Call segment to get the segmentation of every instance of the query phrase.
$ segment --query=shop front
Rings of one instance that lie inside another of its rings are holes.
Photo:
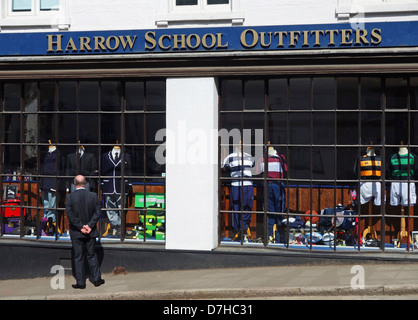
[[[16,34],[0,34],[0,42],[9,44],[0,48],[1,136],[0,144],[2,201],[0,241],[11,240],[47,243],[51,246],[69,242],[64,196],[71,191],[72,178],[82,173],[102,201],[102,217],[99,223],[101,244],[157,245],[164,250],[210,251],[219,248],[242,247],[254,249],[342,252],[416,252],[415,192],[418,114],[418,65],[416,61],[416,22],[385,22],[353,27],[349,24],[101,31]]]

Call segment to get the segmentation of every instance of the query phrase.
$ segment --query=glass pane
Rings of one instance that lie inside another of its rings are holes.
[[[81,81],[79,84],[79,101],[80,111],[98,111],[99,107],[99,83],[96,81]]]
[[[2,125],[4,134],[3,141],[3,142],[8,143],[20,143],[20,114],[5,114],[3,117],[3,123]]]
[[[371,142],[374,144],[381,144],[381,113],[363,112],[361,115],[361,143],[367,145]]]
[[[38,103],[37,94],[38,90],[36,82],[29,82],[24,84],[24,111],[27,112],[34,112],[38,111]]]
[[[337,179],[344,180],[354,180],[358,178],[354,171],[355,164],[358,160],[358,147],[346,147],[342,148],[337,148]]]
[[[144,86],[144,82],[126,82],[125,87],[125,92],[126,110],[143,110],[144,108],[144,93],[145,91]]]
[[[243,91],[242,84],[241,80],[223,80],[221,86],[221,111],[235,111],[242,110],[243,100]]]
[[[386,81],[386,109],[407,109],[408,90],[407,83],[407,78],[387,78]]]
[[[413,110],[418,110],[418,78],[414,77],[413,77],[411,78],[410,79],[410,109]]]
[[[116,81],[103,81],[101,84],[101,111],[121,111],[121,105],[122,87],[120,82]]]
[[[268,116],[268,128],[269,130],[267,140],[272,144],[283,144],[287,143],[287,113],[269,113]]]
[[[41,82],[39,86],[40,86],[40,110],[43,111],[52,111],[56,110],[56,98],[55,100],[56,94],[55,95],[56,91],[55,83],[53,82]]]
[[[13,0],[12,3],[12,11],[31,11],[31,4],[32,0]]]
[[[256,145],[254,144],[261,145],[265,144],[263,140],[264,138],[264,113],[258,112],[260,113],[244,113],[244,129],[242,135],[242,142],[247,145],[249,144]],[[250,153],[250,151],[246,150],[246,146],[244,146],[244,152]],[[251,154],[254,155],[254,153]]]
[[[161,141],[156,141],[156,136],[157,132],[161,129],[165,129],[166,127],[166,119],[165,114],[147,114],[146,117],[146,143],[149,143],[153,144],[155,143],[160,145]]]
[[[411,130],[410,143],[416,145],[418,144],[418,113],[411,113]]]
[[[116,144],[122,143],[121,142],[121,116],[116,114],[103,114],[101,117],[101,143]]]
[[[75,111],[76,109],[76,99],[77,95],[76,93],[77,87],[77,83],[75,82],[59,82],[58,87],[58,92],[59,98],[58,105],[60,110],[65,111]]]
[[[43,10],[59,10],[59,6],[60,0],[40,0],[40,9]]]
[[[78,137],[81,143],[99,143],[99,127],[100,119],[98,114],[79,114],[78,119],[78,127],[79,132]]]
[[[244,82],[244,87],[245,85],[244,92],[244,97],[245,109],[247,110],[256,109],[260,110],[264,110],[265,99],[264,88],[264,80],[249,80]]]
[[[345,110],[351,110],[358,109],[358,78],[337,78],[337,108]]]
[[[335,109],[335,82],[334,78],[313,78],[313,108],[317,110],[330,110]]]
[[[289,153],[287,158],[288,170],[288,177],[294,179],[310,179],[311,171],[311,148],[303,147],[289,147]]]
[[[310,130],[311,126],[311,120],[310,113],[290,113],[290,144],[311,144],[311,134]]]
[[[287,79],[271,79],[273,80],[269,80],[269,87],[268,92],[269,98],[268,96],[269,102],[269,110],[283,110],[287,109],[287,94],[288,88],[287,83]]]
[[[40,115],[39,116],[39,122],[40,128],[39,126],[40,135],[39,142],[42,143],[48,143],[50,139],[52,143],[56,143],[57,139],[57,135],[56,128],[57,127],[56,122],[57,118],[56,114],[42,114]]]
[[[322,148],[312,148],[312,175],[313,179],[324,179],[328,180],[335,179],[335,148],[326,148],[320,147]]]
[[[127,153],[129,153],[131,157],[132,163],[132,175],[135,176],[144,176],[144,167],[145,163],[144,158],[144,147],[140,146],[126,146],[125,148]]]
[[[21,85],[18,83],[6,83],[4,86],[4,111],[20,111],[21,88]]]
[[[156,176],[160,177],[164,176],[165,172],[165,164],[160,161],[157,161],[156,153],[158,147],[154,146],[152,147],[148,147],[145,149],[146,155],[145,154],[146,168],[146,176]]]
[[[13,181],[17,181],[18,179],[18,173],[20,169],[20,146],[18,145],[6,145],[4,146],[3,147],[3,157],[2,162],[4,166],[3,170],[6,175],[5,180]]]
[[[313,132],[312,136],[313,140],[313,144],[325,144],[329,145],[335,143],[335,122],[334,113],[324,112],[325,113],[313,113]]]
[[[338,112],[337,115],[337,145],[343,145],[358,144],[358,127],[359,117],[358,113],[354,112]]]
[[[32,145],[29,145],[25,146],[24,144],[23,149],[24,165],[23,170],[23,174],[27,177],[26,180],[31,181],[35,180],[34,175],[38,174],[37,162],[37,147]]]
[[[209,5],[222,4],[229,4],[229,0],[207,0],[207,4]]]
[[[408,113],[404,112],[389,112],[391,113],[386,113],[385,118],[386,123],[385,127],[386,141],[385,139],[386,144],[393,145],[397,145],[402,143],[407,144],[408,142]]]
[[[59,114],[59,142],[66,143],[75,143],[77,140],[77,130],[75,130],[77,123],[77,116],[74,114]]]
[[[300,79],[290,79],[290,109],[311,109],[311,98],[310,100],[311,92],[311,85],[310,87],[311,82],[309,78],[302,78]]]
[[[37,143],[38,141],[38,118],[37,114],[24,114],[23,116],[24,136],[24,142],[27,143]]]
[[[361,79],[361,108],[368,110],[381,110],[381,96],[382,90],[381,83],[381,79],[376,77],[367,77]]]
[[[176,0],[176,6],[191,5],[197,5],[198,1],[199,0]]]
[[[125,142],[128,144],[143,144],[144,142],[144,115],[142,114],[134,114],[128,113],[130,114],[125,114]]]
[[[166,85],[165,81],[146,81],[146,111],[165,111],[166,107]]]

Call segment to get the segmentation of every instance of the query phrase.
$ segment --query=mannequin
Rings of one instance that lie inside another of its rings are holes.
[[[59,174],[62,165],[64,161],[62,160],[59,152],[56,146],[49,140],[48,152],[45,156],[43,161],[41,170],[41,174],[47,176],[53,176],[51,177],[41,177],[40,182],[39,188],[41,192],[41,196],[44,209],[43,214],[43,219],[42,224],[46,226],[46,222],[52,223],[56,222],[57,183],[57,178],[55,177]],[[41,235],[46,235],[44,233],[44,229],[41,225]]]
[[[131,156],[127,153],[122,154],[121,149],[119,145],[115,145],[110,151],[102,154],[101,169],[101,175],[103,176],[102,183],[102,190],[104,197],[106,208],[111,209],[121,208],[121,194],[122,190],[121,185],[122,181],[121,177],[122,171],[122,159],[124,162],[125,175],[132,175],[131,162]],[[118,235],[120,234],[121,217],[121,210],[108,210],[106,211],[112,230],[113,228],[113,234]],[[125,191],[125,195],[128,191],[127,180],[124,181],[126,186]]]
[[[370,145],[367,149],[365,154],[360,158],[360,179],[364,181],[360,181],[360,204],[369,203],[369,215],[373,214],[372,213],[372,204],[371,200],[374,199],[373,204],[376,206],[380,206],[382,193],[381,188],[381,181],[372,181],[375,180],[380,180],[382,173],[382,164],[381,157],[377,155],[373,146],[373,142],[371,140]],[[372,217],[369,217],[369,224],[367,228],[363,231],[363,238],[366,238],[366,234],[371,234],[372,238],[377,239],[377,233],[373,228]],[[357,172],[357,161],[355,167],[355,172]]]
[[[68,154],[66,162],[66,175],[72,177],[80,174],[86,177],[87,180],[86,189],[92,191],[95,189],[94,182],[87,177],[99,174],[98,173],[96,157],[95,159],[94,154],[86,152],[83,145],[79,145],[76,152]],[[66,191],[69,192],[69,191],[73,192],[75,188],[72,182],[73,177],[71,180],[66,182]]]
[[[400,231],[398,234],[398,247],[400,246],[402,237],[407,237],[408,251],[409,249],[409,245],[412,241],[409,232],[413,230],[413,220],[411,217],[408,221],[408,232],[405,228],[404,208],[408,206],[410,215],[413,215],[413,207],[416,203],[416,194],[415,183],[408,181],[415,179],[417,169],[416,156],[409,152],[408,148],[404,147],[401,140],[401,146],[396,154],[391,156],[389,164],[389,170],[390,178],[397,181],[391,182],[390,203],[393,206],[401,205],[401,224]]]
[[[268,149],[268,178],[270,178],[268,181],[268,212],[279,212],[284,213],[286,206],[286,195],[284,183],[276,179],[282,179],[287,171],[287,165],[285,156],[283,154],[279,155],[273,147],[269,146]],[[279,230],[282,226],[281,222],[283,219],[283,215],[277,215],[267,214],[268,224],[268,230],[269,242],[280,242],[280,234]],[[264,172],[264,157],[263,162],[260,164],[261,168],[261,172]],[[276,231],[273,236],[273,228],[276,224]],[[274,179],[276,180],[269,180]]]
[[[380,181],[367,181],[370,180],[380,180],[382,173],[382,164],[381,157],[377,155],[371,141],[371,145],[367,148],[366,152],[360,159],[360,178],[365,181],[360,183],[360,203],[363,204],[368,203],[373,197],[374,199],[373,204],[377,206],[381,206],[381,185]],[[357,172],[357,161],[355,167],[355,172]]]
[[[390,178],[394,180],[405,180],[405,182],[400,181],[396,181],[391,183],[391,193],[390,204],[393,206],[402,205],[403,207],[407,206],[411,206],[415,205],[416,201],[416,197],[415,184],[407,182],[410,178],[412,181],[415,177],[417,168],[416,160],[416,156],[408,151],[408,148],[401,146],[396,154],[392,155],[390,159],[389,166],[389,170]]]
[[[254,167],[255,163],[251,155],[242,151],[241,143],[236,147],[234,152],[230,154],[225,158],[221,167],[224,171],[229,171],[232,178],[252,178],[251,168]],[[232,211],[251,211],[253,204],[253,197],[254,193],[252,180],[246,179],[242,180],[238,179],[236,180],[232,180],[230,190],[231,207]],[[241,213],[232,213],[232,228],[236,234],[234,239],[236,239],[241,229],[248,235],[250,235],[250,231],[249,229],[251,221],[251,213],[243,213],[243,226],[241,226]]]

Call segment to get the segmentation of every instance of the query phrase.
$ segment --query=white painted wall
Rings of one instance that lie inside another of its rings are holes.
[[[274,25],[294,25],[321,24],[343,22],[358,22],[358,18],[364,21],[401,21],[418,20],[418,0],[294,0],[232,0],[232,11],[231,15],[235,21],[235,25],[251,26]],[[173,16],[182,18],[182,14],[170,12],[170,0],[159,0],[155,1],[143,0],[61,0],[65,4],[66,16],[65,23],[69,20],[69,31],[102,30],[155,29],[161,18]],[[234,24],[232,19],[217,19],[221,17],[229,17],[225,13],[213,11],[213,12],[186,14],[184,20],[172,20],[167,27],[185,27],[230,26]],[[34,17],[20,17],[8,23],[6,1],[12,0],[2,0],[0,7],[0,22],[1,32],[32,32],[52,30],[57,30],[57,25],[52,18],[53,27],[43,25],[37,26],[24,25],[23,20],[34,20]],[[20,27],[19,20],[23,23]],[[158,27],[164,27],[163,23]]]
[[[180,78],[178,79],[167,79],[167,95],[166,124],[167,130],[166,143],[167,147],[166,152],[168,156],[166,166],[166,249],[210,250],[218,246],[218,176],[217,154],[218,146],[218,94],[214,78]]]

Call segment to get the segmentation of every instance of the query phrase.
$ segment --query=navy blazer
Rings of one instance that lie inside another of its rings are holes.
[[[112,152],[110,151],[102,154],[101,166],[102,184],[102,194],[121,194],[121,183],[122,181],[120,177],[122,173],[122,159],[116,162],[112,156]],[[132,175],[132,171],[131,158],[129,154],[125,152],[124,156],[125,166],[125,175],[128,176]],[[125,186],[125,193],[128,193],[127,187],[128,183],[127,179],[124,180]]]
[[[97,229],[97,223],[101,215],[101,204],[96,193],[88,191],[84,189],[78,189],[66,196],[66,213],[70,223],[70,236],[74,239],[78,238],[95,237],[99,236]],[[92,230],[88,236],[80,232],[84,225],[88,225]]]

